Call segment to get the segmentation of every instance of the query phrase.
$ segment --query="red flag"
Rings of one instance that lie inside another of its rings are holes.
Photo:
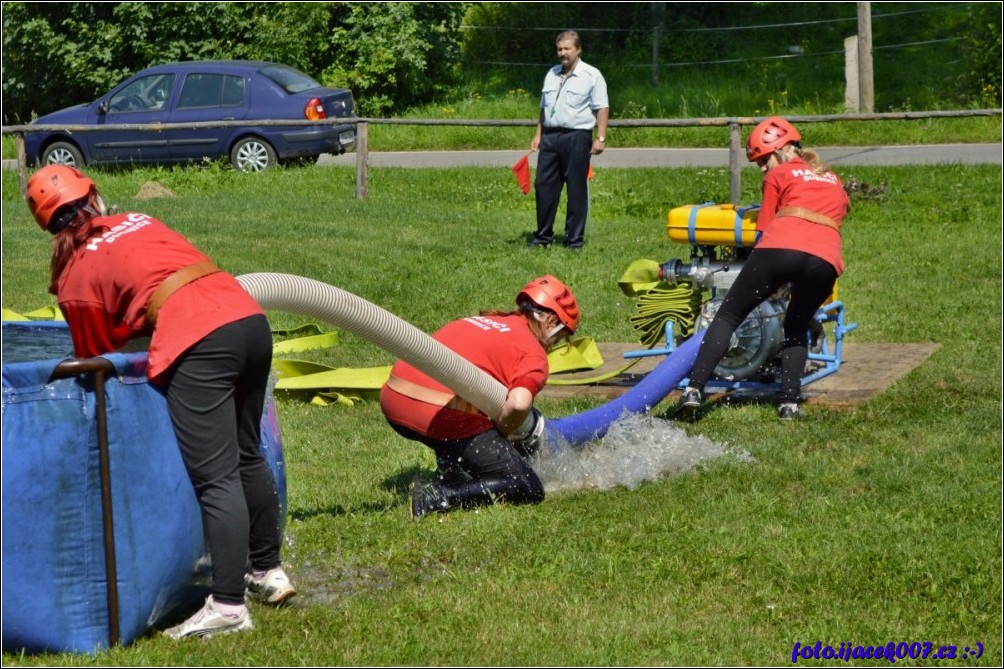
[[[526,154],[512,166],[512,170],[516,178],[521,189],[524,194],[529,194],[531,188],[530,181],[529,154]]]

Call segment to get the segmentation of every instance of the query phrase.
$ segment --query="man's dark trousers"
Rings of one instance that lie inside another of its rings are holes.
[[[585,226],[589,210],[589,199],[587,177],[591,157],[592,133],[588,130],[570,130],[545,128],[539,149],[535,181],[537,220],[537,231],[532,242],[543,244],[551,244],[554,234],[553,227],[563,185],[567,191],[565,234],[565,245],[574,248],[583,246]]]

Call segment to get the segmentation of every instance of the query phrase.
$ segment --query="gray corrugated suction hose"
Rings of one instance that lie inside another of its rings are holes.
[[[235,277],[264,309],[274,309],[316,318],[342,328],[365,339],[409,363],[449,388],[492,418],[498,419],[507,395],[505,387],[495,379],[414,326],[376,305],[348,292],[325,283],[300,276],[275,273],[253,273]]]

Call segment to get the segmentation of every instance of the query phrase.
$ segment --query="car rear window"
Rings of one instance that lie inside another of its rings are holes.
[[[244,95],[244,81],[242,77],[230,75],[196,73],[187,75],[182,89],[178,105],[178,109],[210,107],[224,107],[239,106],[243,103]]]
[[[321,84],[306,74],[297,70],[290,68],[275,66],[268,66],[261,69],[260,73],[274,82],[289,94],[293,94],[321,87]]]

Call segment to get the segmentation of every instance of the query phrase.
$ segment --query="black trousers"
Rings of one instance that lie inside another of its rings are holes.
[[[837,278],[836,270],[831,264],[816,256],[799,251],[783,249],[754,249],[724,299],[701,344],[689,384],[702,390],[729,347],[732,334],[754,308],[787,283],[791,282],[791,297],[784,319],[781,356],[782,366],[782,387],[778,397],[780,402],[797,402],[800,398],[801,381],[808,355],[808,332],[810,321],[832,291]]]
[[[521,454],[495,428],[467,439],[445,440],[431,439],[409,429],[391,423],[392,428],[405,438],[423,443],[435,452],[438,466],[437,477],[445,492],[451,507],[468,508],[489,505],[500,501],[512,504],[540,503],[545,495],[542,482]]]
[[[581,247],[584,242],[585,227],[589,212],[589,197],[587,176],[591,158],[592,132],[587,130],[551,131],[545,129],[539,147],[535,180],[537,230],[533,241],[544,244],[552,243],[554,236],[554,224],[563,186],[567,196],[565,230],[565,245],[574,248]]]
[[[212,332],[186,352],[173,366],[167,389],[168,407],[183,459],[200,505],[206,538],[212,562],[212,593],[215,600],[225,603],[243,603],[245,590],[244,576],[249,562],[254,569],[269,569],[280,565],[280,511],[275,479],[260,449],[260,430],[272,354],[272,340],[267,319],[262,315],[256,315],[224,326]]]

